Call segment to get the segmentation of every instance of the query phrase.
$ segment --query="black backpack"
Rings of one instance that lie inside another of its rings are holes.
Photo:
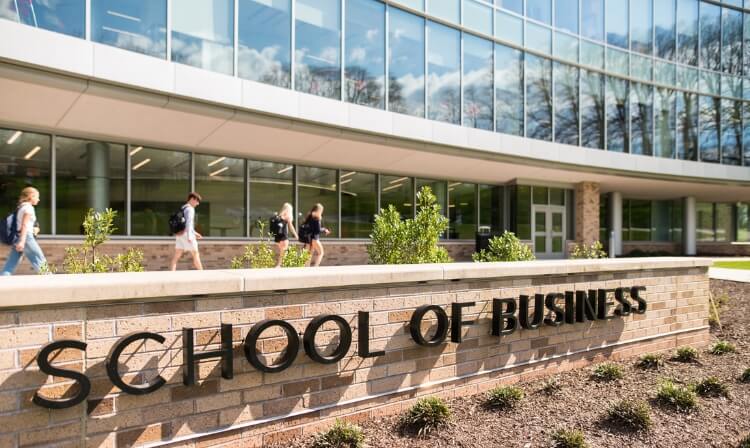
[[[184,212],[185,206],[182,206],[177,212],[170,216],[168,223],[169,224],[170,234],[174,235],[185,231],[186,227],[186,220]]]
[[[311,243],[312,231],[311,227],[308,221],[304,221],[299,227],[298,236],[299,241],[303,243],[307,244]]]
[[[18,237],[17,220],[17,215],[18,209],[9,214],[3,219],[0,222],[0,243],[7,245],[11,245],[15,244]]]
[[[275,237],[281,234],[281,230],[285,224],[279,215],[277,213],[269,219],[269,230],[271,234]]]

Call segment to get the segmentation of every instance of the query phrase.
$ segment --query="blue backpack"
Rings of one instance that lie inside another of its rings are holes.
[[[6,216],[4,219],[0,220],[0,243],[7,245],[12,245],[16,243],[18,237],[17,220],[17,209]]]

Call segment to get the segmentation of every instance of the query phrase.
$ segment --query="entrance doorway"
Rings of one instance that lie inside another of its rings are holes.
[[[552,205],[532,205],[532,227],[533,231],[532,240],[534,244],[534,250],[536,258],[547,259],[563,258],[565,249],[566,222],[565,215],[565,207]]]

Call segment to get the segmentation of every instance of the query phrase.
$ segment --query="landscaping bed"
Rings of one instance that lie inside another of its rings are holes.
[[[624,377],[608,381],[592,379],[595,366],[518,384],[525,394],[511,409],[500,409],[487,407],[487,393],[446,401],[452,413],[449,423],[423,437],[403,434],[400,427],[401,415],[372,420],[361,424],[367,445],[372,448],[425,447],[552,447],[551,437],[557,429],[576,429],[581,430],[589,447],[738,447],[741,440],[750,434],[750,383],[740,382],[740,376],[750,365],[750,345],[747,340],[750,329],[750,284],[711,280],[711,292],[723,303],[720,308],[721,331],[716,326],[712,330],[713,339],[726,341],[734,345],[736,352],[719,355],[710,354],[708,349],[701,349],[696,363],[684,363],[673,360],[674,351],[664,354],[664,362],[657,370],[637,367],[638,357],[616,363],[621,369]],[[657,390],[662,380],[671,379],[679,386],[689,386],[709,377],[715,377],[728,387],[729,398],[697,396],[697,408],[689,412],[683,412],[656,400]],[[651,429],[638,431],[626,430],[621,423],[607,419],[608,408],[622,399],[643,400],[651,406]],[[312,446],[313,437],[284,443],[284,448],[298,448]]]

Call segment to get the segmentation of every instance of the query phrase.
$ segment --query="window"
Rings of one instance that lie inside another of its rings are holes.
[[[492,130],[493,126],[493,106],[492,102],[493,88],[493,42],[464,33],[464,42],[463,49],[464,53],[463,94],[464,107],[463,105],[464,126],[481,129]]]
[[[581,113],[581,143],[584,147],[600,149],[604,149],[604,130],[605,114],[604,91],[604,76],[598,73],[581,70],[581,99],[580,103]]]
[[[384,4],[371,0],[347,0],[346,7],[346,18],[345,96],[347,101],[358,104],[383,109],[385,97],[385,10]]]
[[[677,58],[680,63],[696,66],[698,59],[698,2],[694,0],[678,0],[677,9]]]
[[[395,8],[389,8],[389,15],[390,24],[389,33],[389,109],[395,112],[402,113],[419,117],[424,117],[425,109],[425,74],[424,19],[418,17]]]
[[[381,181],[380,186],[381,190],[380,194],[381,208],[386,209],[389,205],[393,205],[400,214],[402,219],[412,218],[414,214],[414,201],[415,199],[413,185],[413,179],[408,177],[381,175]]]
[[[631,153],[642,155],[653,155],[653,87],[649,85],[637,83],[631,83]]]
[[[677,154],[679,159],[686,160],[697,160],[698,137],[697,138],[698,126],[698,95],[685,92],[678,92],[677,97]]]
[[[750,205],[747,203],[737,203],[737,218],[736,225],[737,233],[736,240],[740,242],[750,242]]]
[[[234,5],[232,0],[183,0],[174,3],[172,9],[172,61],[229,75],[234,74],[234,56],[233,52],[234,32]]]
[[[476,185],[468,183],[454,182],[448,184],[448,206],[449,228],[448,235],[449,239],[473,239],[477,230],[476,215],[477,210],[476,205]]]
[[[547,24],[551,24],[551,0],[526,0],[526,13],[527,17],[540,22]]]
[[[238,237],[245,236],[246,231],[245,218],[245,179],[246,169],[245,160],[212,155],[199,155],[195,154],[195,189],[203,196],[199,209],[201,217],[200,222],[200,228],[203,236],[222,237]],[[266,219],[266,231],[270,230]]]
[[[295,47],[295,88],[299,91],[329,98],[340,98],[341,86],[340,58],[341,48],[341,23],[340,0],[296,0]]]
[[[720,101],[718,98],[701,96],[699,101],[700,107],[700,127],[699,138],[700,160],[706,162],[718,163],[720,161],[719,144],[719,133],[721,117],[720,116]]]
[[[551,61],[527,53],[526,58],[526,84],[527,106],[526,117],[527,115],[527,125],[526,136],[535,139],[552,141],[552,78]]]
[[[495,83],[496,109],[496,132],[522,136],[524,131],[524,52],[495,43]]]
[[[341,238],[368,238],[372,230],[374,216],[377,212],[377,175],[352,171],[341,171],[340,181],[341,189]]]
[[[461,119],[460,104],[460,32],[451,28],[429,21],[428,26],[428,108],[428,119],[436,120],[459,125]]]
[[[713,70],[721,70],[721,7],[705,2],[700,2],[700,67]]]
[[[676,140],[675,135],[676,114],[675,103],[675,91],[671,89],[661,88],[656,88],[654,99],[654,120],[655,132],[654,143],[655,155],[659,157],[670,158],[674,158],[675,154],[675,144]]]
[[[716,241],[723,241],[725,242],[730,241],[734,238],[733,209],[732,204],[724,203],[715,203],[715,229]]]
[[[495,0],[495,4],[500,7],[516,13],[516,14],[523,15],[524,11],[523,10],[523,0]]]
[[[737,165],[741,165],[742,135],[742,103],[738,101],[723,99],[720,100],[721,108],[721,147],[722,153],[721,160],[723,164]]]
[[[268,230],[270,217],[281,209],[284,203],[294,204],[294,166],[289,164],[255,161],[248,161],[248,177],[250,201],[249,219],[251,237],[261,237],[259,228],[261,223]],[[297,210],[297,216],[303,216],[308,210]]]
[[[174,213],[185,203],[190,189],[190,154],[185,152],[169,151],[140,147],[130,148],[129,152],[131,176],[131,234],[137,236],[165,236],[169,234],[168,218]],[[204,227],[202,222],[200,206],[197,211],[196,224],[200,230]]]
[[[50,165],[51,155],[51,148],[50,136],[16,130],[0,129],[0,211],[3,218],[15,208],[22,189],[28,186],[34,186],[40,193],[40,201],[35,209],[38,221],[42,234],[52,234],[51,221],[51,169]]]
[[[291,87],[291,0],[239,0],[238,38],[238,76],[242,78],[287,88]]]
[[[673,60],[675,55],[676,39],[675,40],[676,26],[676,5],[675,0],[656,0],[654,3],[655,44],[656,56],[664,59]]]
[[[682,238],[682,200],[661,200],[659,201],[653,201],[651,208],[652,241],[661,241],[666,242],[671,241],[676,242],[680,242]]]
[[[653,7],[652,0],[630,0],[631,4],[631,36],[631,47],[632,51],[650,55],[653,51]]]
[[[427,0],[428,6],[428,12],[433,15],[448,21],[455,23],[460,23],[460,5],[459,0]]]
[[[607,151],[627,152],[629,145],[629,140],[630,136],[628,131],[629,109],[628,81],[613,77],[607,76],[606,102],[607,114]]]
[[[0,2],[0,17],[28,25],[80,38],[85,38],[85,0],[63,0],[38,2],[28,1],[7,1]],[[39,214],[39,208],[36,213]]]
[[[565,60],[577,63],[579,58],[579,41],[578,37],[574,37],[564,33],[556,32],[555,35],[553,52],[555,56]]]
[[[744,67],[744,72],[745,76],[750,75],[750,13],[745,13],[744,16],[743,36],[744,44],[744,59],[743,63]],[[749,3],[746,7],[750,7]]]
[[[321,225],[330,231],[329,237],[334,238],[338,237],[338,215],[339,211],[337,181],[337,171],[333,169],[329,169],[312,167],[297,166],[297,187],[299,204],[298,217],[298,228],[314,205],[319,204],[323,205],[324,211]]]
[[[117,0],[102,0],[91,3],[91,32],[93,41],[110,45],[148,55],[166,59],[166,33],[167,11],[166,0],[137,0],[133,1]]]
[[[651,241],[651,201],[647,200],[641,200],[623,200],[623,241]]]
[[[492,35],[493,31],[493,26],[492,22],[493,16],[493,9],[489,7],[472,0],[463,0],[463,23],[467,27],[485,34]]]
[[[606,248],[609,245],[610,237],[609,212],[609,195],[603,194],[600,195],[599,216],[599,239]]]
[[[516,225],[514,229],[518,238],[522,240],[531,240],[531,192],[532,188],[529,186],[519,185],[515,187],[515,200],[513,204],[512,211],[514,218],[511,222]]]
[[[123,236],[126,232],[126,154],[124,145],[113,144],[102,142],[56,137],[56,233],[63,235],[83,235],[82,223],[90,207],[100,212],[109,207],[117,212],[114,224],[117,229],[115,234]]]
[[[714,216],[713,203],[696,203],[696,241],[715,241]]]
[[[447,182],[438,180],[424,179],[416,178],[416,193],[418,194],[422,188],[426,186],[430,188],[432,192],[436,197],[437,201],[436,202],[440,207],[440,213],[447,217],[447,206],[446,202],[447,198]]]
[[[487,227],[491,233],[499,233],[505,229],[503,218],[504,212],[504,190],[502,186],[486,185],[479,185],[479,223],[480,227]]]
[[[628,0],[607,0],[606,9],[606,17],[607,43],[623,48],[628,48],[629,34],[629,21]]]
[[[743,135],[744,165],[746,166],[750,165],[750,103],[745,102],[742,106],[743,108]]]
[[[425,0],[396,0],[397,2],[402,4],[406,6],[420,11],[424,11],[424,4]]]
[[[743,16],[742,12],[728,8],[723,8],[722,11],[722,67],[724,72],[735,74],[741,74],[742,70],[742,47],[743,25]]]
[[[605,21],[604,17],[604,0],[581,0],[581,21],[581,36],[598,41],[604,41],[604,25]]]
[[[552,48],[552,33],[549,28],[529,22],[527,22],[526,29],[526,47],[533,50],[546,54],[551,54]]]
[[[578,0],[556,0],[555,5],[555,24],[556,28],[568,31],[574,34],[578,34],[578,17],[579,13],[578,8]]]
[[[601,69],[604,69],[605,51],[605,47],[602,45],[595,44],[582,39],[580,42],[581,52],[581,62],[582,64]]]
[[[559,63],[554,63],[555,114],[555,141],[560,143],[572,145],[578,145],[579,123],[579,99],[578,95],[579,91],[578,68]]]
[[[522,19],[499,10],[496,13],[495,36],[499,39],[519,45],[523,45],[523,31],[524,23]]]

